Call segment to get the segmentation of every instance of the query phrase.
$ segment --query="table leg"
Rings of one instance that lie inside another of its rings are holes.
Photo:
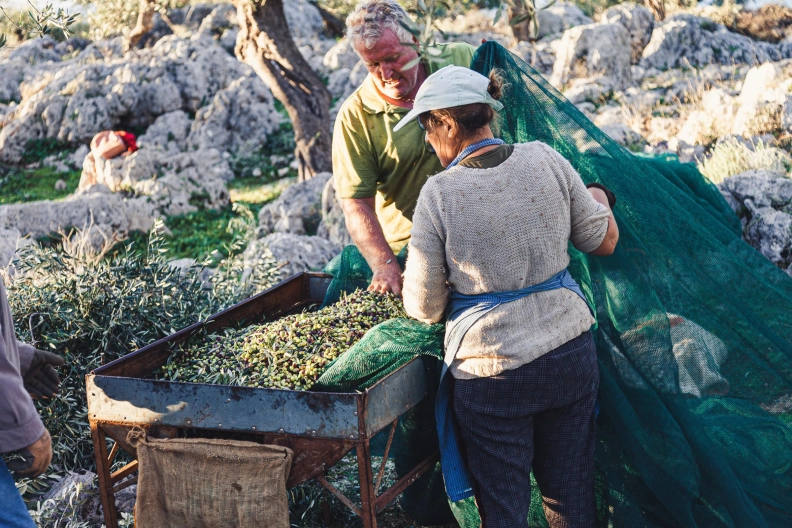
[[[375,486],[371,463],[370,445],[368,439],[364,443],[358,444],[356,449],[359,472],[359,477],[361,500],[361,516],[364,528],[377,528],[377,524],[376,493],[374,487]]]
[[[94,446],[100,494],[104,515],[104,521],[106,528],[118,528],[118,513],[115,506],[115,498],[112,489],[112,481],[110,471],[112,461],[108,454],[106,441],[106,437],[100,426],[94,422],[90,422],[90,427]]]

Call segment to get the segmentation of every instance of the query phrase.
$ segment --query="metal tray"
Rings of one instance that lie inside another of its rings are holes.
[[[88,416],[93,438],[107,528],[117,528],[114,494],[136,480],[127,478],[137,470],[137,460],[112,473],[110,468],[118,450],[123,449],[135,457],[135,450],[126,441],[127,432],[138,425],[157,437],[197,436],[230,437],[286,446],[295,451],[294,460],[287,486],[291,487],[314,478],[361,517],[366,528],[376,527],[376,514],[419,476],[436,464],[437,454],[426,459],[389,489],[378,495],[384,468],[384,457],[375,482],[371,466],[370,441],[378,432],[391,425],[386,451],[387,456],[399,416],[419,403],[427,394],[427,385],[422,361],[414,360],[365,391],[356,393],[326,393],[264,388],[238,387],[154,380],[151,374],[165,364],[173,348],[203,330],[213,332],[229,326],[253,324],[297,312],[322,301],[331,279],[328,274],[302,273],[211,317],[93,371],[86,377]],[[325,473],[353,448],[357,450],[362,504],[356,505],[325,479]],[[106,437],[114,439],[115,443],[108,453]]]

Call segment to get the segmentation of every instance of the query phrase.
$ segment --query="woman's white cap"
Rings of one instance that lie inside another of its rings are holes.
[[[437,71],[425,79],[416,96],[413,109],[392,129],[396,132],[423,113],[432,110],[437,110],[477,103],[484,103],[490,105],[494,110],[499,111],[503,108],[502,104],[491,96],[487,90],[490,82],[488,78],[468,68],[453,65],[449,65]]]

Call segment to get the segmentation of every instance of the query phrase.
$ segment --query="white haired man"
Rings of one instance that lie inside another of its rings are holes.
[[[402,280],[401,271],[395,256],[409,241],[413,214],[420,191],[428,177],[444,170],[437,157],[426,143],[424,133],[417,123],[411,123],[398,135],[393,135],[393,128],[412,108],[418,89],[428,76],[444,66],[453,65],[469,67],[475,48],[469,44],[459,43],[440,44],[428,51],[431,61],[417,61],[419,42],[402,26],[409,16],[395,0],[368,0],[360,3],[347,19],[347,37],[370,73],[361,86],[345,101],[336,119],[333,141],[333,168],[335,189],[342,201],[347,227],[353,240],[373,271],[372,290],[401,294]]]

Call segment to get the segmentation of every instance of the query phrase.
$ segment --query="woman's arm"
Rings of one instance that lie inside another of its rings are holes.
[[[598,188],[587,189],[579,174],[566,159],[550,147],[545,146],[549,155],[554,158],[556,162],[563,172],[569,191],[571,224],[570,240],[575,248],[585,253],[600,256],[612,255],[618,240],[618,229],[605,192]]]
[[[413,223],[404,278],[403,293],[404,304],[408,315],[425,323],[436,323],[444,318],[448,298],[447,271],[445,256],[445,232],[438,202],[431,197],[430,183],[426,184],[421,192],[413,218]]]
[[[611,255],[614,251],[619,238],[619,230],[611,209],[608,198],[605,192],[598,188],[591,187],[587,189],[594,200],[608,208],[608,227],[604,238],[601,244],[595,249],[588,253],[597,256],[606,256]]]

